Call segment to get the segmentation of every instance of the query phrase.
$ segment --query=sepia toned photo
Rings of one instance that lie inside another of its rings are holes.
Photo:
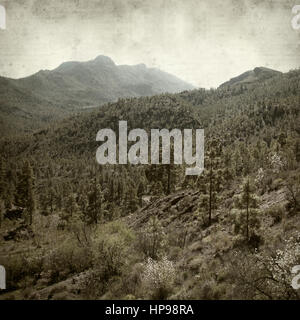
[[[149,319],[155,314],[177,315],[178,319],[195,314],[194,306],[183,302],[197,300],[300,300],[300,0],[0,0],[0,300],[46,300],[183,301],[179,308],[163,303],[156,309],[150,308]],[[132,304],[124,307],[115,303],[106,306],[105,315],[121,315],[134,318],[146,311]]]

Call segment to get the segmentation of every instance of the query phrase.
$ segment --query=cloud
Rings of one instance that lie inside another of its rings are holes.
[[[12,77],[23,77],[42,69],[53,69],[63,61],[74,60],[89,60],[100,54],[108,55],[118,64],[136,64],[141,63],[167,71],[195,85],[207,87],[215,86],[242,72],[257,66],[266,66],[285,71],[299,66],[299,33],[292,29],[291,25],[293,1],[285,0],[268,1],[254,0],[132,0],[8,0],[2,1],[7,10],[7,30],[0,33],[0,74]]]

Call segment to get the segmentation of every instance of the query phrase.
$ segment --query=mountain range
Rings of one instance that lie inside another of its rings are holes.
[[[115,102],[120,98],[151,96],[164,93],[177,93],[194,89],[192,85],[183,81],[172,75],[155,68],[148,68],[143,64],[131,66],[125,65],[116,65],[111,58],[101,55],[93,60],[85,62],[72,61],[63,63],[54,70],[42,70],[26,78],[14,79],[0,77],[0,134],[3,136],[27,133],[40,129],[52,123],[56,123],[71,115],[89,111],[109,102]],[[281,72],[262,67],[258,67],[253,70],[248,71],[222,84],[220,88],[237,87],[254,84],[281,75]]]
[[[133,66],[123,65],[118,66],[108,57],[102,55],[91,61],[83,62],[64,62],[57,68],[53,70],[42,70],[28,77],[20,79],[12,79],[0,77],[0,114],[1,134],[17,134],[20,130],[27,132],[40,128],[44,125],[63,118],[71,114],[96,107],[108,102],[116,102],[118,98],[131,97],[150,96],[166,92],[175,93],[195,88],[193,86],[172,75],[154,68],[148,68],[143,64]]]

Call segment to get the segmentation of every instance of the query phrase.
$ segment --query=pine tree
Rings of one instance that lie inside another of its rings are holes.
[[[35,211],[36,205],[34,186],[35,181],[32,168],[29,162],[27,160],[18,175],[18,181],[16,191],[16,201],[17,205],[26,209],[26,216],[25,218],[28,224],[31,225],[33,221],[33,216]]]
[[[4,219],[4,212],[5,210],[4,201],[0,199],[0,228],[2,225],[2,223]]]
[[[27,178],[27,201],[26,205],[28,216],[27,220],[28,220],[29,225],[31,225],[33,221],[33,216],[35,211],[36,205],[35,195],[34,188],[34,177],[33,170],[29,162],[26,162],[25,167],[25,175]]]
[[[50,208],[51,215],[54,211],[54,209],[56,193],[51,181],[50,182],[49,187],[47,189],[47,195],[45,201],[46,201],[46,205],[47,209],[49,206]]]
[[[296,140],[294,148],[295,157],[297,162],[300,162],[300,139],[299,139],[297,140]]]
[[[217,209],[218,197],[218,193],[220,193],[222,188],[223,178],[223,172],[220,168],[220,162],[221,146],[219,141],[214,139],[209,144],[209,150],[207,154],[206,162],[208,167],[204,174],[204,178],[200,180],[203,184],[204,182],[207,186],[206,190],[208,197],[203,197],[203,208],[207,211],[208,219],[208,225],[211,225],[213,212]],[[201,190],[205,189],[201,186]]]
[[[122,203],[124,195],[124,186],[123,177],[120,177],[120,180],[119,178],[117,188],[118,204],[120,205]]]
[[[111,177],[111,178],[109,182],[109,187],[108,200],[113,203],[116,199],[115,184],[114,177]]]
[[[253,188],[249,178],[247,178],[244,183],[242,190],[242,194],[238,202],[238,207],[242,210],[239,216],[239,220],[236,226],[236,231],[244,235],[245,239],[249,242],[251,238],[255,234],[255,230],[259,227],[259,221],[257,218],[257,209],[256,211],[257,203],[253,192]]]
[[[249,179],[248,178],[245,184],[244,184],[242,196],[242,202],[245,206],[246,212],[246,238],[248,241],[249,237],[249,211],[251,196],[251,192]]]
[[[134,212],[138,209],[138,205],[139,201],[137,195],[137,191],[136,189],[132,184],[126,191],[125,199],[126,213],[130,213]]]
[[[166,244],[166,235],[163,227],[160,221],[156,216],[151,216],[146,227],[143,231],[139,233],[139,244],[142,250],[146,257],[150,257],[153,259],[159,259],[164,252]]]
[[[67,199],[65,203],[66,203],[65,211],[67,214],[67,219],[69,219],[76,215],[79,210],[74,194],[70,194]]]
[[[144,185],[142,181],[141,181],[138,186],[137,192],[137,196],[139,200],[139,205],[142,206],[144,191]]]
[[[0,199],[1,199],[5,200],[7,192],[7,187],[6,174],[4,158],[3,160],[1,157],[0,162]]]
[[[98,182],[96,176],[93,180],[93,184],[89,193],[88,194],[88,204],[86,209],[86,213],[88,218],[88,223],[93,224],[97,224],[99,220],[99,219],[103,218],[104,214],[104,194],[101,186]]]
[[[17,175],[17,182],[15,198],[16,202],[16,205],[21,207],[24,208],[26,207],[28,194],[28,189],[27,178],[25,174],[25,165],[22,169],[18,170]]]
[[[176,186],[176,182],[178,175],[178,166],[175,165],[174,160],[175,156],[174,152],[174,146],[175,145],[171,144],[170,149],[170,164],[166,165],[163,166],[164,172],[167,172],[163,174],[167,176],[167,177],[165,185],[165,191],[166,195],[169,195],[170,193],[175,191]]]

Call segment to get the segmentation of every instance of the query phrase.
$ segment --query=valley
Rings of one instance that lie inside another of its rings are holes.
[[[0,236],[0,264],[7,268],[7,290],[0,294],[0,299],[209,299],[246,299],[255,300],[288,299],[299,300],[299,292],[291,287],[293,266],[300,264],[300,216],[300,168],[300,70],[293,70],[285,74],[262,70],[260,76],[249,81],[234,81],[216,89],[195,89],[172,93],[162,93],[141,97],[123,97],[114,102],[108,102],[89,112],[72,115],[22,136],[10,135],[2,138],[0,144],[1,163],[0,178],[1,217]],[[118,132],[119,121],[127,121],[128,129],[142,128],[149,134],[152,128],[205,129],[205,171],[199,176],[185,176],[185,164],[143,165],[99,165],[96,161],[97,140],[96,133],[106,127]],[[64,65],[63,70],[69,70],[70,65]]]

